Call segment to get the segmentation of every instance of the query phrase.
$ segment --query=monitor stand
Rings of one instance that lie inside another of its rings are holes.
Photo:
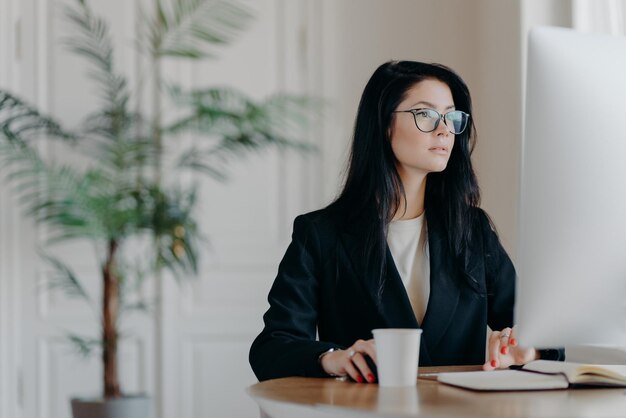
[[[565,361],[579,363],[604,364],[619,364],[626,365],[626,345],[573,345],[565,347]]]

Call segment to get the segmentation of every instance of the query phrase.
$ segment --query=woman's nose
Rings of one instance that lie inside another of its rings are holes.
[[[444,121],[443,117],[441,117],[435,130],[436,135],[444,135],[446,136],[450,134],[449,130],[447,126]]]

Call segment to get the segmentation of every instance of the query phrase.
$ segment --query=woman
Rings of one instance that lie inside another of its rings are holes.
[[[470,157],[475,138],[470,94],[463,80],[446,66],[404,61],[384,63],[375,71],[365,88],[359,105],[346,181],[340,196],[326,208],[295,218],[292,240],[281,263],[269,296],[270,307],[264,316],[265,327],[250,348],[250,363],[259,380],[289,376],[349,376],[357,382],[375,382],[375,377],[367,358],[377,361],[371,330],[377,328],[423,328],[419,361],[421,366],[480,364],[487,370],[526,362],[537,357],[535,349],[520,349],[512,335],[515,282],[514,267],[501,245],[488,217],[479,207],[479,190]],[[490,335],[487,362],[484,356],[487,326],[494,330]]]

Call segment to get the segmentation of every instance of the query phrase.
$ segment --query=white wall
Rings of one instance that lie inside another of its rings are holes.
[[[516,205],[519,159],[519,143],[521,136],[520,5],[519,1],[481,0],[470,1],[458,0],[393,0],[384,2],[376,0],[328,0],[323,3],[324,13],[324,93],[335,104],[327,120],[329,126],[325,138],[325,163],[324,192],[325,200],[331,199],[338,189],[340,171],[344,164],[360,94],[367,80],[377,66],[390,59],[404,59],[442,63],[455,69],[467,82],[474,99],[474,117],[478,132],[478,140],[474,160],[483,194],[483,205],[491,215],[498,228],[505,246],[514,257],[516,246]]]
[[[521,129],[522,124],[521,113],[521,54],[520,27],[520,4],[516,1],[480,0],[478,8],[478,20],[474,23],[478,34],[473,63],[479,75],[476,83],[472,86],[472,92],[475,102],[475,120],[477,124],[478,138],[474,161],[483,196],[482,205],[491,216],[498,229],[502,243],[514,260],[517,248],[517,214]]]
[[[385,1],[371,0],[325,0],[323,4],[324,46],[324,93],[334,104],[327,120],[329,127],[325,136],[327,174],[324,178],[324,195],[327,201],[334,196],[339,186],[339,174],[345,163],[360,95],[367,81],[375,69],[384,62],[393,59],[403,59],[445,63],[454,68],[470,83],[476,76],[472,56],[474,46],[475,32],[472,28],[476,10],[469,3],[461,0],[431,1],[396,0]]]

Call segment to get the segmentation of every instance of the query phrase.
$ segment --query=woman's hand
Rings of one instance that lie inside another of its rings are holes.
[[[514,335],[514,328],[506,328],[500,331],[494,331],[490,334],[488,342],[488,356],[487,360],[483,366],[483,370],[493,370],[499,368],[507,368],[512,365],[518,365],[527,363],[537,358],[537,351],[533,348],[524,348],[518,347],[517,341]]]
[[[366,382],[375,383],[375,376],[367,364],[364,356],[367,355],[376,363],[376,351],[374,341],[375,340],[371,339],[366,341],[362,340],[358,340],[350,347],[345,350],[340,350],[332,352],[322,356],[321,365],[325,372],[332,375],[343,376],[348,375],[354,380],[360,383]]]

